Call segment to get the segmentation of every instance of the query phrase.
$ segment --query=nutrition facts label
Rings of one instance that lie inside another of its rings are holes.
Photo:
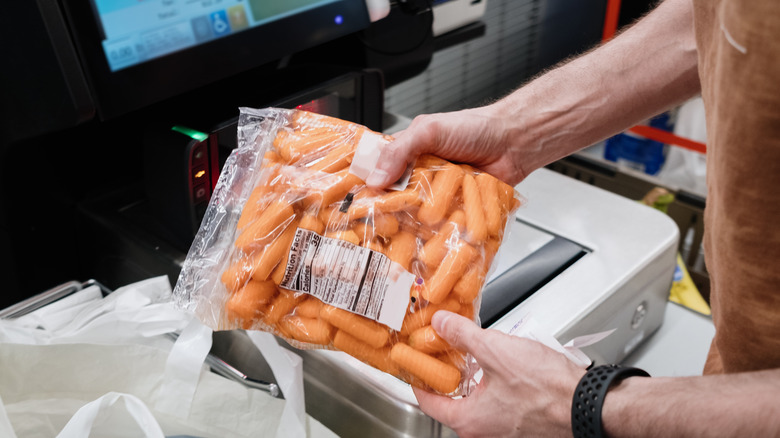
[[[309,294],[326,303],[378,321],[396,330],[400,329],[408,305],[409,293],[415,277],[383,254],[342,240],[322,236],[312,231],[298,228],[293,240],[287,262],[284,278],[280,286],[292,290]]]

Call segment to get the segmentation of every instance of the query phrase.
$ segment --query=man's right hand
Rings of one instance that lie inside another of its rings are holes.
[[[416,117],[408,128],[396,134],[395,140],[384,147],[381,152],[377,167],[367,179],[367,185],[375,187],[385,187],[398,179],[409,164],[413,162],[420,155],[428,153],[453,162],[466,163],[478,168],[514,186],[528,174],[521,166],[522,161],[519,157],[519,153],[512,145],[521,143],[522,138],[509,138],[510,134],[518,132],[519,121],[508,123],[498,112],[494,105],[477,108],[447,113],[424,115]]]

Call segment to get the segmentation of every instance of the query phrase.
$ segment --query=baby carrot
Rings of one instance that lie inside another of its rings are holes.
[[[489,237],[482,246],[482,263],[477,263],[479,256],[458,281],[453,288],[453,292],[459,296],[461,303],[472,303],[479,293],[489,271],[494,258],[499,248],[500,243],[497,237]]]
[[[462,303],[471,303],[477,297],[485,279],[484,265],[475,263],[470,266],[466,272],[456,283],[453,287],[453,291],[459,298]]]
[[[380,237],[374,232],[376,231],[373,226],[361,221],[355,221],[352,226],[352,230],[358,237],[360,241],[359,245],[370,249],[376,251],[384,253],[384,246]]]
[[[375,321],[333,306],[325,305],[320,312],[320,317],[341,330],[343,330],[358,339],[375,348],[380,348],[386,345],[390,340],[389,329]]]
[[[245,285],[251,276],[253,260],[257,255],[243,255],[231,264],[222,274],[221,281],[230,292],[235,292]]]
[[[300,195],[302,205],[304,209],[312,210],[314,208],[328,206],[322,203],[323,193],[330,188],[338,183],[344,176],[344,172],[338,172],[333,174],[327,173],[310,173],[306,172],[300,168],[297,168],[298,178],[291,178],[295,181],[292,185],[301,190],[294,190],[296,194]]]
[[[460,371],[456,368],[417,350],[403,343],[397,343],[392,348],[390,354],[391,360],[400,366],[401,368],[420,380],[432,389],[443,394],[448,394],[453,392],[458,388],[461,378]]]
[[[439,304],[428,304],[427,306],[419,308],[413,313],[407,313],[404,319],[400,333],[404,336],[407,336],[416,330],[420,328],[431,324],[432,316],[439,310],[446,310],[452,312],[459,312],[461,305],[456,299],[448,299]]]
[[[361,190],[356,193],[353,199],[355,201],[366,198],[377,198],[381,196],[386,193],[385,190],[377,188],[369,187],[362,187]]]
[[[325,229],[330,231],[345,230],[348,226],[349,220],[347,214],[340,211],[340,205],[337,204],[330,207],[322,208],[319,213],[318,217],[325,226]]]
[[[344,169],[333,175],[337,175],[337,179],[333,184],[326,188],[319,194],[318,198],[320,206],[328,206],[333,203],[344,199],[349,192],[364,184],[364,182],[358,177],[348,172],[349,169]]]
[[[244,205],[236,229],[241,230],[258,217],[268,205],[270,201],[266,195],[272,192],[273,188],[270,184],[261,184],[255,187]]]
[[[499,238],[495,237],[491,237],[483,245],[485,273],[489,270],[491,264],[500,247],[500,243]]]
[[[486,173],[480,173],[475,177],[479,189],[484,209],[484,213],[488,234],[491,236],[497,236],[501,230],[501,208],[499,203],[497,179]]]
[[[398,232],[399,228],[399,222],[392,214],[376,213],[371,217],[371,225],[373,229],[373,234],[385,238],[389,238]]]
[[[290,136],[293,131],[285,129],[279,129],[272,143],[273,149],[277,151],[277,155],[279,155],[281,159],[285,161],[285,162],[289,161],[289,155],[288,151],[283,151],[283,149],[286,149],[285,143]]]
[[[407,189],[400,191],[392,191],[385,194],[378,199],[376,207],[378,211],[386,213],[392,213],[407,210],[420,204],[421,198],[419,191],[412,189]]]
[[[504,181],[497,180],[498,192],[499,199],[503,214],[507,214],[515,206],[514,191],[513,187],[503,182]]]
[[[318,318],[321,310],[324,305],[322,301],[314,297],[309,297],[297,305],[293,313],[300,316],[308,318]]]
[[[332,173],[342,170],[352,162],[355,146],[354,142],[350,141],[335,147],[323,157],[317,161],[312,163],[308,168],[313,171],[322,171]]]
[[[431,189],[431,196],[425,199],[418,213],[418,217],[421,222],[429,226],[438,224],[445,216],[451,204],[453,198],[460,187],[464,173],[460,167],[451,163],[447,163],[442,170],[439,170],[434,177]]]
[[[457,313],[466,318],[472,320],[474,320],[475,316],[474,312],[475,308],[473,302],[471,303],[463,303]]]
[[[414,167],[407,186],[423,194],[426,198],[431,196],[431,184],[435,172],[432,168]]]
[[[435,304],[444,300],[450,292],[457,281],[460,273],[464,272],[474,258],[477,252],[476,249],[464,241],[460,241],[455,246],[456,249],[451,250],[445,257],[432,276],[423,284],[422,295],[424,299]]]
[[[276,296],[268,307],[263,318],[263,321],[270,326],[275,326],[283,316],[289,314],[296,306],[300,302],[308,296],[306,294],[293,292],[282,288],[278,290],[280,293]]]
[[[277,288],[273,283],[250,280],[245,286],[240,289],[229,298],[225,306],[226,314],[229,320],[236,320],[244,322],[250,322],[257,319],[261,308],[272,299],[277,292]]]
[[[257,280],[264,280],[268,279],[275,267],[284,259],[286,263],[286,254],[289,252],[290,246],[295,235],[298,223],[294,221],[286,228],[278,238],[266,246],[258,256],[254,259],[251,273],[253,278]]]
[[[274,140],[274,147],[278,147],[278,144],[282,143],[290,138],[294,141],[298,141],[304,138],[317,136],[332,133],[333,130],[325,126],[313,127],[306,127],[296,126],[294,127],[289,127],[278,130],[277,135]]]
[[[261,246],[269,242],[280,233],[278,228],[287,221],[291,220],[295,217],[295,213],[289,202],[283,199],[278,199],[272,203],[236,238],[235,246],[246,253],[250,253],[253,247]]]
[[[372,198],[364,197],[366,198],[354,199],[348,208],[347,212],[347,216],[350,221],[363,219],[371,215],[376,209],[378,197]]]
[[[273,166],[279,165],[283,163],[282,159],[276,151],[269,149],[264,154],[262,166],[263,168],[267,168]]]
[[[281,318],[278,324],[280,329],[287,335],[293,339],[303,342],[320,345],[329,345],[333,337],[334,328],[328,323],[317,318],[309,318],[297,315],[286,315]]]
[[[390,347],[379,348],[375,348],[359,340],[343,330],[338,330],[333,339],[333,346],[337,349],[350,355],[361,361],[366,363],[380,370],[396,376],[400,374],[398,366],[394,362],[390,360]]]
[[[355,124],[341,119],[304,110],[297,110],[293,115],[291,122],[292,126],[297,128],[314,129],[321,127],[331,130],[354,130],[356,125]]]
[[[297,171],[295,167],[284,165],[286,166],[279,166],[278,172],[274,176],[263,183],[271,188],[274,197],[279,198],[283,197],[291,203],[296,200],[302,197],[302,188],[295,185],[295,181],[294,176]]]
[[[436,333],[432,326],[429,325],[416,330],[409,335],[408,344],[415,349],[427,354],[438,353],[450,348],[450,345]]]
[[[417,239],[415,235],[406,231],[400,231],[392,237],[386,254],[389,259],[400,264],[406,271],[410,271],[412,261],[417,251]]]
[[[429,227],[420,225],[413,213],[417,212],[402,211],[397,213],[396,215],[399,220],[400,229],[414,234],[424,242],[430,240],[437,233]]]
[[[499,243],[497,238],[490,238],[485,243],[482,250],[483,252],[481,264],[475,263],[470,266],[466,272],[457,282],[453,287],[453,292],[458,296],[461,303],[472,303],[477,297],[483,285],[489,271],[492,262],[498,250]]]
[[[272,282],[268,281],[259,281],[251,279],[239,292],[252,298],[253,301],[265,303],[269,302],[276,294],[278,290]]]
[[[466,224],[467,220],[466,216],[464,211],[459,209],[454,211],[448,218],[448,223],[453,224],[456,228],[449,228],[450,232],[454,232],[456,229],[460,232],[462,232]]]
[[[392,191],[377,197],[362,197],[353,201],[347,212],[350,220],[355,220],[364,218],[374,213],[392,213],[407,210],[419,204],[420,198],[419,193],[414,190],[407,189],[402,191]]]
[[[379,252],[384,254],[385,250],[384,246],[380,240],[376,238],[369,241],[361,243],[361,246],[365,247],[373,251]]]
[[[467,226],[466,240],[473,244],[478,245],[487,238],[487,227],[484,212],[484,208],[477,184],[474,178],[470,173],[463,176],[462,187],[464,208],[466,216],[466,228]]]
[[[307,162],[344,141],[345,137],[342,133],[331,131],[327,132],[303,136],[293,134],[286,137],[279,145],[278,149],[279,155],[289,163],[294,164],[299,162],[304,158]]]
[[[351,224],[351,229],[358,237],[362,246],[365,242],[369,242],[375,237],[373,228],[363,221],[356,221]]]
[[[517,209],[522,205],[522,201],[521,201],[513,196],[511,199],[510,211],[513,211]]]
[[[314,214],[307,212],[303,216],[298,227],[304,229],[312,231],[318,234],[322,234],[325,230],[325,226],[321,220]]]
[[[464,226],[466,221],[465,213],[461,210],[457,210],[450,215],[449,220],[441,225],[437,233],[426,242],[421,249],[419,259],[430,269],[439,264],[444,258],[450,249],[448,242],[451,238],[459,239],[460,231]]]
[[[327,138],[334,134],[326,128],[317,128],[319,129],[298,130],[280,129],[277,133],[272,145],[282,160],[288,163],[293,163],[300,158],[300,151],[296,151],[296,147],[303,147],[307,141],[316,141],[321,138]]]
[[[277,285],[277,286],[281,284],[284,278],[285,273],[287,264],[287,256],[284,256],[273,270],[270,276],[270,281]]]

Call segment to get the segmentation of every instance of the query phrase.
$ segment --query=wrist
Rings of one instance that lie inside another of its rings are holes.
[[[571,416],[572,430],[575,438],[603,437],[608,435],[607,430],[604,426],[606,417],[604,413],[605,402],[609,391],[625,379],[637,376],[650,377],[645,371],[637,368],[623,367],[616,365],[602,365],[589,370],[580,380],[574,393],[572,400]]]
[[[550,163],[543,150],[545,124],[540,112],[541,106],[533,104],[529,96],[529,91],[524,87],[517,90],[510,95],[483,108],[492,119],[495,127],[494,131],[502,136],[497,140],[501,149],[506,151],[508,158],[517,167],[515,184],[521,181],[535,170]]]
[[[510,95],[492,105],[494,114],[503,121],[505,129],[505,140],[515,155],[516,162],[520,164],[526,176],[535,170],[558,160],[592,144],[601,138],[594,131],[600,125],[595,117],[606,102],[590,85],[577,87],[572,84],[571,76],[579,76],[579,66],[566,64],[520,88]]]

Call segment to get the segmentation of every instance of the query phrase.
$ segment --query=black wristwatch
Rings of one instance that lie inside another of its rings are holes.
[[[589,370],[580,380],[574,393],[571,411],[572,432],[575,438],[593,438],[605,436],[602,424],[602,409],[605,396],[612,385],[626,378],[636,376],[650,377],[647,372],[638,368],[626,367],[611,364],[597,366]]]

